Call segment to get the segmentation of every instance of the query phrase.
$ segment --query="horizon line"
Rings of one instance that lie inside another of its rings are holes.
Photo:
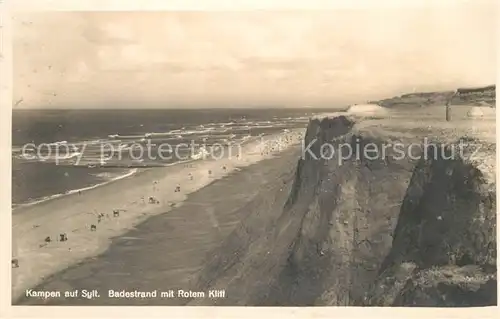
[[[93,107],[64,107],[42,108],[38,107],[30,108],[12,108],[12,111],[31,111],[35,110],[46,111],[55,111],[78,110],[210,110],[219,109],[223,110],[232,109],[237,110],[260,109],[326,109],[335,109],[345,107],[346,105],[340,106],[262,106],[254,107],[256,106],[234,107],[171,107],[126,107],[128,108],[120,107],[103,108]]]

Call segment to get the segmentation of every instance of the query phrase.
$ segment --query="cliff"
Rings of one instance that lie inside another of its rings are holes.
[[[397,225],[395,229],[391,251],[383,262],[378,278],[367,295],[366,305],[389,306],[483,306],[496,304],[496,195],[494,179],[494,147],[485,148],[472,156],[475,151],[472,146],[464,147],[463,155],[455,159],[448,159],[457,144],[441,146],[437,157],[419,161],[414,171],[402,205]],[[478,145],[478,141],[470,140],[467,144]]]
[[[225,287],[232,296],[212,303],[219,305],[307,306],[312,305],[346,306],[353,305],[376,306],[472,306],[496,304],[496,240],[495,145],[487,144],[473,159],[473,140],[461,139],[440,145],[436,157],[429,158],[404,157],[394,148],[386,148],[385,153],[373,154],[365,150],[381,149],[396,142],[407,145],[416,141],[411,136],[359,125],[349,117],[334,117],[310,120],[294,174],[283,176],[283,183],[255,198],[245,209],[248,213],[237,228],[208,259],[205,267],[191,283],[198,289]],[[452,148],[469,142],[464,152],[452,159],[448,156]],[[191,305],[207,303],[194,300]]]

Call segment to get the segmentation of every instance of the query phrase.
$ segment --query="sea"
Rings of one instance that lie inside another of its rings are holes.
[[[306,127],[310,117],[330,110],[309,108],[299,109],[269,109],[198,109],[102,110],[13,110],[12,123],[12,208],[32,204],[100,186],[115,180],[130,176],[145,167],[174,165],[201,159],[199,155],[212,145],[226,145],[241,143],[253,138],[282,131]],[[143,154],[147,149],[153,156]]]

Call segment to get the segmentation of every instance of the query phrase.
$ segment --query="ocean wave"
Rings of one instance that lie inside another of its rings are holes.
[[[55,145],[64,145],[69,143],[65,140],[63,141],[59,141],[51,143],[46,144],[48,145],[52,145],[50,146]]]
[[[177,144],[176,140],[200,139],[204,137],[210,140],[217,140],[225,142],[228,139],[234,142],[238,140],[248,133],[253,132],[257,136],[258,130],[279,129],[284,129],[293,124],[299,122],[307,122],[310,116],[301,116],[299,117],[276,118],[269,120],[257,120],[235,119],[225,122],[216,122],[194,126],[187,126],[163,132],[156,132],[134,133],[129,135],[111,134],[99,139],[69,143],[65,140],[44,144],[53,147],[59,147],[63,149],[69,148],[73,153],[69,155],[62,157],[62,159],[69,159],[76,156],[80,156],[79,152],[85,151],[85,156],[90,153],[97,152],[99,145],[121,143],[116,146],[119,152],[126,152],[130,150],[131,143],[146,143],[154,140],[157,143],[172,143]],[[22,160],[26,160],[30,158],[15,156],[18,154],[24,150],[19,146],[12,148],[13,157]],[[49,161],[54,159],[47,159],[44,161]],[[122,143],[129,146],[121,145]],[[24,151],[28,151],[25,147]],[[63,151],[59,153],[67,153]]]
[[[26,161],[34,161],[34,162],[38,161],[38,159],[35,155],[31,154],[18,154],[13,156],[15,157],[13,158]]]
[[[99,156],[88,156],[81,159],[80,162],[74,163],[73,166],[86,166],[90,168],[94,168],[94,167],[106,165],[108,161],[112,160],[112,158],[106,160],[102,158]]]
[[[118,147],[118,152],[120,152],[125,151],[130,149],[130,145],[128,144],[120,144]]]
[[[51,161],[66,160],[71,159],[82,155],[82,153],[80,152],[70,152],[72,153],[53,155],[55,156],[50,156],[39,154],[40,155],[32,154],[25,154],[15,155],[14,158],[23,160],[32,161],[46,162],[48,161],[53,162]]]
[[[132,140],[136,139],[135,140],[139,139],[144,138],[144,134],[138,135],[120,135],[116,134],[114,138],[122,140],[123,139]]]
[[[177,138],[179,139],[188,137],[193,135],[212,134],[220,134],[227,133],[233,130],[238,129],[250,129],[254,127],[250,125],[245,125],[236,127],[228,127],[223,124],[230,125],[235,123],[233,121],[228,123],[218,123],[217,126],[210,127],[209,125],[201,125],[193,129],[177,129],[165,132],[150,132],[138,135],[120,135],[116,134],[111,136],[115,139],[126,140],[133,140],[141,142],[146,142],[147,140],[156,139],[160,137]]]
[[[111,139],[113,140],[105,139],[96,139],[98,140],[94,140],[82,141],[74,143],[74,145],[83,146],[94,145],[98,145],[106,143],[114,144],[118,144],[123,142],[119,139]]]
[[[218,124],[223,127],[230,126],[235,124],[237,123],[232,121],[231,122],[223,123]]]
[[[12,149],[12,153],[19,153],[23,151],[23,149],[26,151],[33,151],[36,149],[32,148],[29,148],[29,149],[25,147],[15,146],[13,146]]]
[[[59,159],[70,159],[74,157],[76,157],[82,155],[82,153],[80,152],[73,152],[71,153],[61,157],[56,157]]]
[[[201,147],[198,152],[198,153],[191,155],[191,158],[195,160],[201,159],[210,154],[209,153],[206,149],[207,148]]]
[[[217,129],[216,128],[208,127],[210,128],[205,128],[201,130],[178,130],[166,132],[158,132],[152,133],[151,137],[152,136],[154,137],[163,136],[175,136],[180,134],[185,135],[192,135],[212,132]]]

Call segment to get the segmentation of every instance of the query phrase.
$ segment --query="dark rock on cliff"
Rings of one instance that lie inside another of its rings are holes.
[[[458,143],[440,147],[436,157],[422,158],[416,166],[402,206],[391,249],[381,268],[379,279],[372,285],[372,289],[367,296],[367,305],[386,306],[479,306],[496,304],[496,194],[494,180],[490,175],[491,169],[480,165],[478,161],[485,162],[487,154],[475,154],[476,160],[469,156],[475,152],[469,147],[462,148],[462,155],[453,150],[458,150]]]

